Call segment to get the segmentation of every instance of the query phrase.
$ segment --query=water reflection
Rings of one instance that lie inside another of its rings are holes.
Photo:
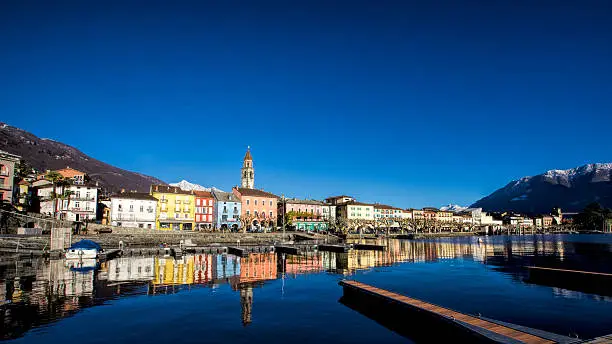
[[[503,273],[509,274],[522,283],[534,283],[551,286],[551,293],[558,297],[569,298],[591,297],[601,301],[612,301],[606,294],[587,295],[580,292],[580,287],[556,285],[554,280],[538,281],[529,278],[523,265],[549,266],[610,272],[610,260],[612,253],[610,238],[591,238],[593,243],[574,241],[568,236],[543,236],[509,238],[505,237],[487,238],[481,242],[475,238],[442,239],[417,241],[399,240],[380,240],[376,243],[387,246],[386,251],[352,251],[340,254],[327,252],[311,253],[299,256],[264,253],[252,254],[243,258],[222,254],[203,254],[187,255],[179,259],[168,257],[123,257],[98,265],[94,261],[79,263],[42,260],[22,261],[0,266],[0,301],[4,304],[0,309],[1,339],[17,338],[30,329],[70,316],[80,309],[101,304],[113,299],[133,295],[162,295],[187,291],[193,288],[207,288],[226,284],[239,294],[242,323],[245,327],[253,321],[253,289],[264,286],[266,281],[315,273],[328,273],[350,275],[362,270],[405,262],[434,263],[443,260],[469,260],[486,264]]]

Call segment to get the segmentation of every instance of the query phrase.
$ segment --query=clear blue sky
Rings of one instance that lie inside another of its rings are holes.
[[[438,206],[451,202],[466,205],[517,178],[555,168],[569,168],[586,163],[612,161],[612,1],[598,1],[260,1],[10,1],[0,2],[0,121],[73,145],[94,157],[117,166],[155,176],[169,182],[183,179],[228,190],[239,181],[239,171],[247,144],[252,147],[257,187],[288,196],[319,198],[340,193],[404,207]]]

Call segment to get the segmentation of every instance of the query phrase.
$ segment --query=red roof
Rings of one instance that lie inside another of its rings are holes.
[[[260,197],[275,198],[279,198],[279,197],[271,193],[263,191],[263,190],[244,188],[237,188],[237,190],[240,194],[241,196]]]
[[[213,194],[207,191],[194,191],[194,195],[197,197],[204,198],[213,198]]]

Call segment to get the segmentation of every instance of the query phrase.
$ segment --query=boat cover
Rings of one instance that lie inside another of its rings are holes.
[[[71,245],[70,249],[97,249],[95,250],[100,251],[102,250],[101,246],[97,243],[91,240],[83,239]]]

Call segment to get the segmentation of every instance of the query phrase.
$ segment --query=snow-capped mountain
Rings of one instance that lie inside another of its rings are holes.
[[[440,210],[444,211],[459,212],[460,212],[464,210],[468,208],[459,205],[453,204],[448,204],[448,205],[440,207]]]
[[[612,207],[612,163],[596,163],[565,170],[550,170],[536,176],[524,177],[511,182],[504,187],[476,202],[470,207],[481,207],[489,211],[500,210],[511,210],[519,212],[548,212],[553,207],[560,207],[565,211],[580,211],[588,204],[592,202],[598,202],[603,206]]]
[[[186,180],[181,180],[180,182],[176,183],[172,183],[168,184],[171,186],[178,187],[185,191],[207,191],[209,192],[214,190],[215,191],[223,191],[214,187],[209,188],[198,184],[191,183]]]

